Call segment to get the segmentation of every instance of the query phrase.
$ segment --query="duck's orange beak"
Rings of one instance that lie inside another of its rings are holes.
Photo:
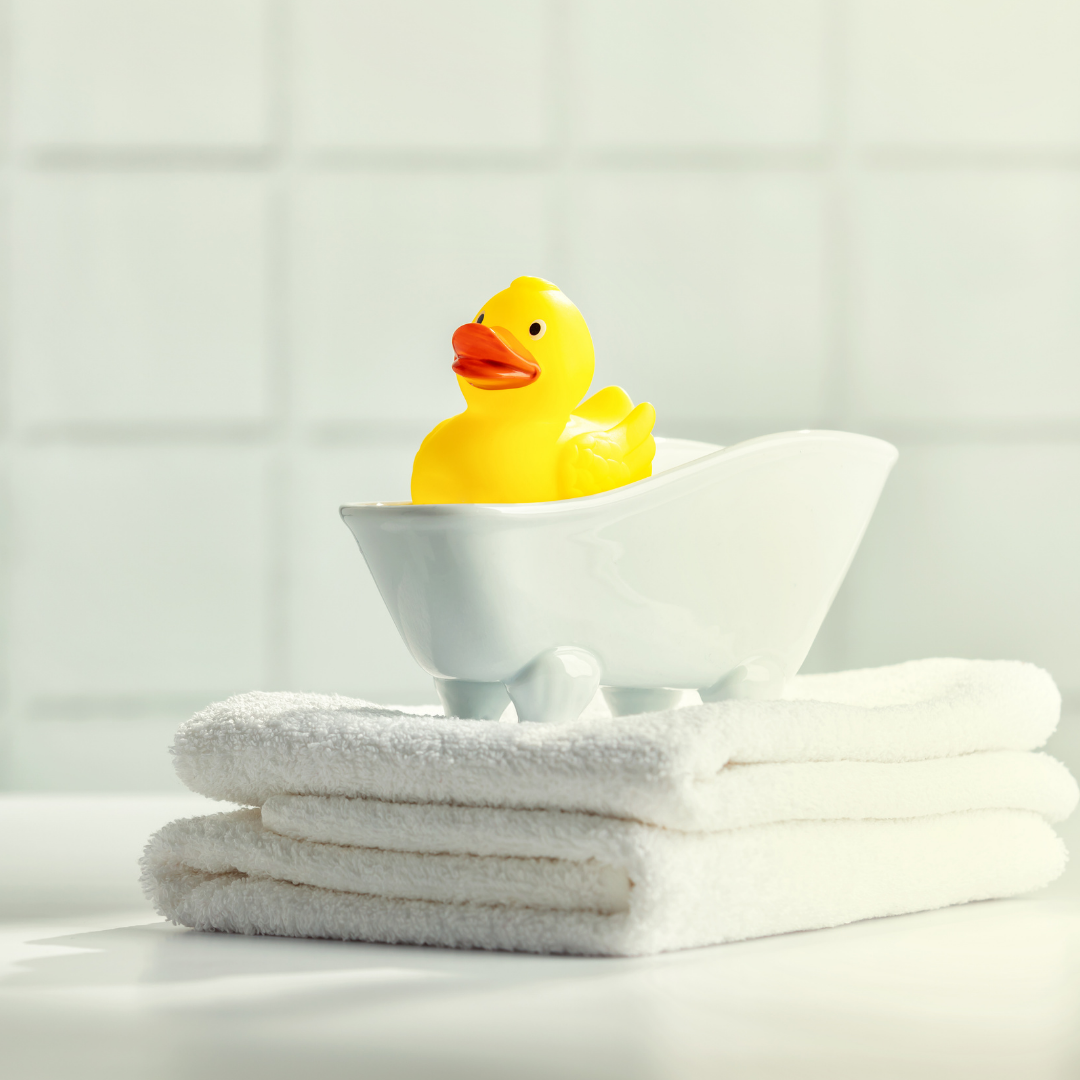
[[[500,327],[490,327],[475,323],[467,323],[457,328],[452,339],[455,356],[453,370],[472,385],[480,389],[491,390],[518,388],[532,383],[541,373],[541,369],[529,351],[507,329]]]

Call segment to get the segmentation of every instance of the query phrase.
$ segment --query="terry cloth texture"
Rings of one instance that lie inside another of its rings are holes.
[[[174,748],[178,772],[194,791],[256,808],[172,823],[153,837],[144,858],[144,887],[164,915],[190,927],[245,932],[584,954],[639,955],[1027,892],[1053,881],[1065,865],[1064,847],[1047,823],[1067,817],[1077,801],[1077,786],[1062,765],[1035,751],[1056,726],[1061,701],[1047,673],[1020,663],[928,660],[882,669],[797,678],[783,701],[723,702],[617,719],[596,716],[554,726],[470,721],[322,695],[249,694],[212,706],[180,728]]]

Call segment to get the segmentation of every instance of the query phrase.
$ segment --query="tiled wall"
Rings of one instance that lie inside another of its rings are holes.
[[[430,685],[403,650],[336,509],[342,501],[403,497],[418,438],[458,404],[448,365],[450,331],[517,273],[557,280],[590,319],[600,356],[597,375],[657,404],[660,431],[724,441],[797,426],[836,426],[892,438],[903,453],[863,548],[810,660],[817,667],[870,664],[929,654],[1016,656],[1046,664],[1074,699],[1080,685],[1080,0],[488,0],[373,2],[346,0],[7,0],[0,29],[0,347],[3,351],[3,785],[48,788],[151,788],[173,784],[163,747],[176,721],[207,700],[251,687],[332,690],[384,699],[431,700]]]

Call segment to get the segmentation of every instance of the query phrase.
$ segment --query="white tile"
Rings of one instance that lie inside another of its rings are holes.
[[[635,401],[650,399],[658,410],[658,430],[664,432],[666,417],[765,418],[792,424],[813,424],[822,406],[825,359],[825,207],[818,181],[804,176],[746,176],[658,175],[597,176],[582,184],[573,229],[573,275],[565,287],[589,321],[597,351],[596,388],[610,382],[622,385]]]
[[[261,451],[241,448],[56,448],[24,451],[17,462],[13,502],[14,536],[12,547],[13,612],[9,628],[13,657],[11,680],[16,699],[39,711],[61,714],[63,699],[84,697],[129,702],[132,698],[205,699],[265,685],[264,640],[267,622],[265,591],[268,557],[265,471]]]
[[[7,157],[10,152],[11,126],[11,72],[12,39],[10,21],[6,6],[0,6],[0,159]]]
[[[19,128],[24,141],[43,146],[249,146],[264,142],[267,136],[266,54],[268,30],[264,0],[15,0],[14,24],[18,43],[16,78]]]
[[[453,4],[430,0],[409,0],[383,4],[351,0],[308,0],[295,8],[299,74],[297,107],[302,140],[318,146],[485,148],[535,148],[547,141],[547,103],[552,96],[545,81],[549,35],[544,4],[538,0],[459,0]]]
[[[574,121],[579,140],[598,146],[695,146],[703,144],[807,144],[821,140],[824,126],[826,5],[818,0],[630,0],[584,0],[570,6],[572,33],[567,37],[574,50]]]
[[[1073,445],[985,445],[901,447],[901,455],[848,578],[848,664],[862,666],[925,656],[956,656],[1023,659],[1045,666],[1068,692],[1080,691],[1080,572],[1076,559],[1080,546],[1080,447]]]
[[[419,418],[432,424],[461,409],[462,400],[450,367],[452,360],[451,335],[491,296],[521,274],[545,275],[545,211],[543,187],[538,180],[520,176],[379,174],[358,176],[329,175],[308,180],[299,195],[294,286],[297,303],[294,346],[301,406],[306,417],[321,419],[374,419]]]
[[[1080,180],[1070,174],[965,172],[880,175],[868,180],[860,211],[856,273],[855,398],[860,408],[876,416],[904,419],[961,420],[1066,418],[1080,415]]]
[[[853,61],[851,97],[856,130],[862,139],[871,143],[1045,146],[1076,146],[1080,139],[1080,6],[1073,0],[862,0],[848,7],[853,17],[850,39]]]
[[[413,454],[418,446],[404,439],[369,447],[331,448],[307,451],[296,461],[295,483],[291,618],[292,636],[291,671],[297,689],[342,693],[383,702],[424,703],[436,700],[432,682],[409,654],[388,613],[354,539],[338,513],[345,502],[382,501],[408,501]]]
[[[37,176],[23,183],[16,209],[14,336],[16,410],[22,422],[202,420],[254,419],[265,412],[267,238],[268,212],[265,184],[259,178],[230,176],[92,175]]]

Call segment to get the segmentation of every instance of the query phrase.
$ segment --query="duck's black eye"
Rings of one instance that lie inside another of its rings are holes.
[[[484,319],[484,314],[482,313],[477,317],[476,322],[478,324],[482,324]]]
[[[538,339],[542,337],[546,330],[546,323],[542,320],[535,320],[529,327],[529,334],[531,338]]]

